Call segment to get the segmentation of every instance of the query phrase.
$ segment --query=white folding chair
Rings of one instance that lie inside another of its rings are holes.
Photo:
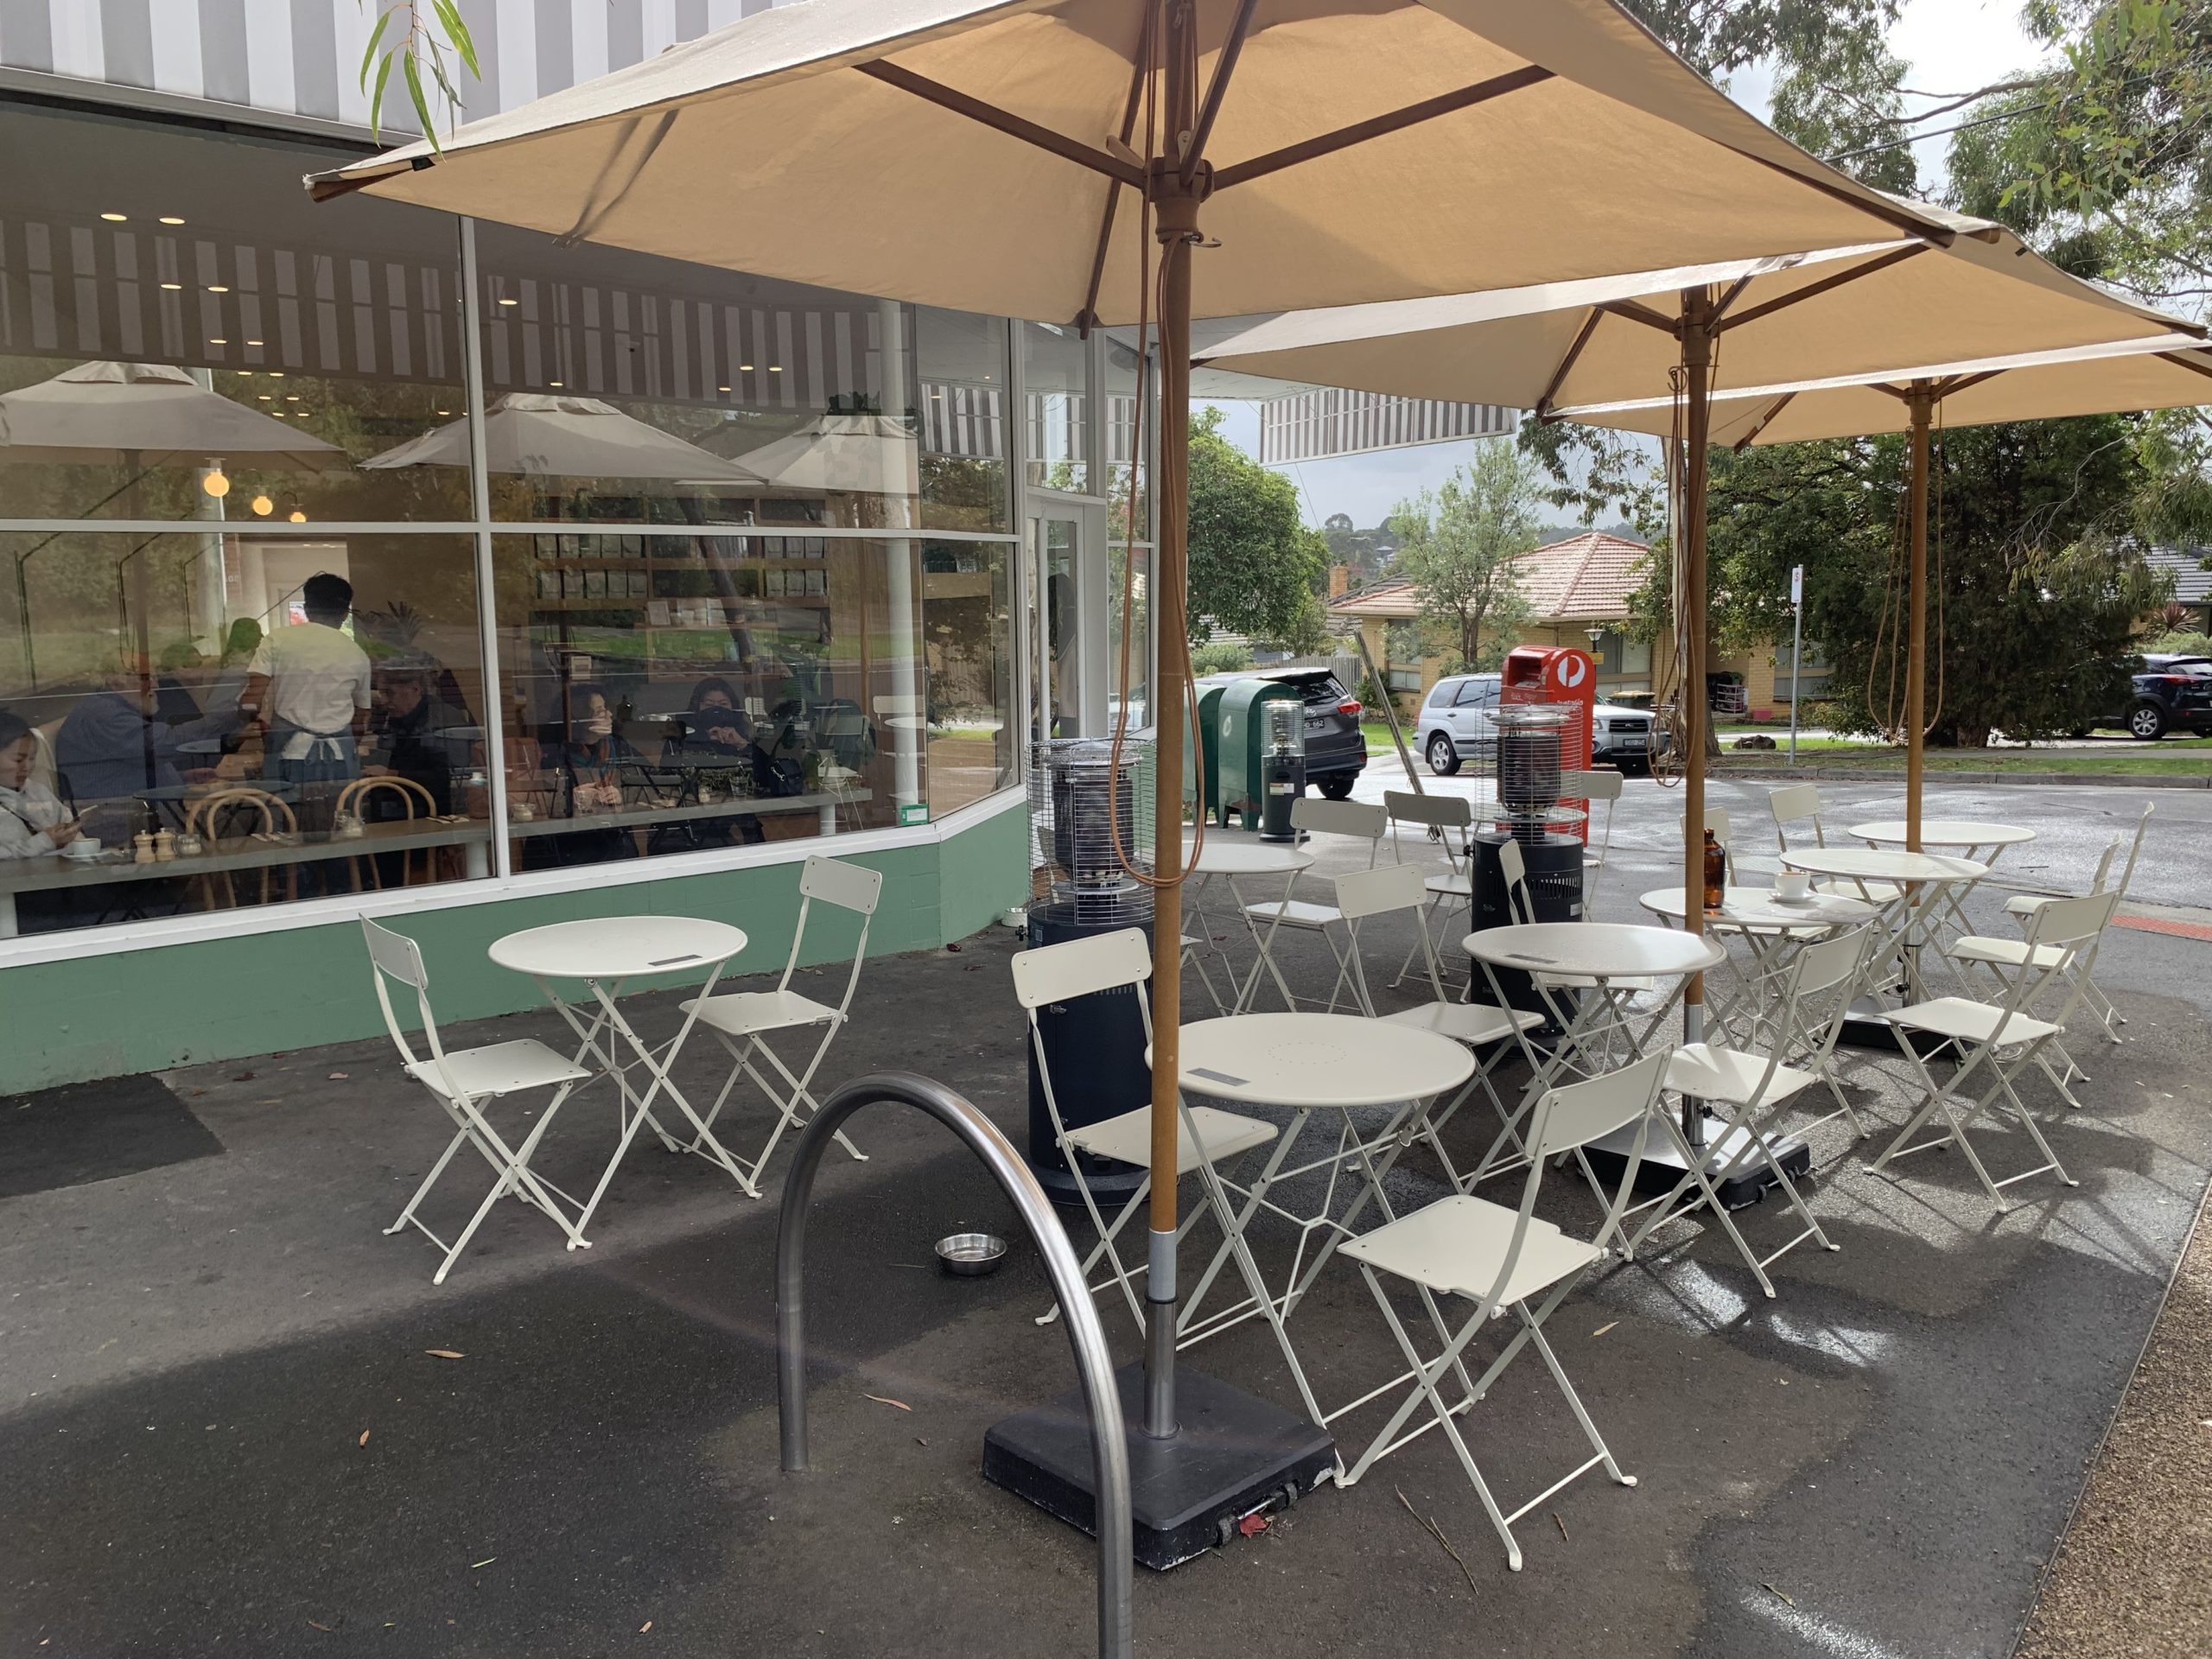
[[[1602,835],[1593,852],[1586,842],[1584,861],[1586,877],[1583,908],[1584,919],[1592,918],[1595,883],[1587,879],[1591,872],[1602,874],[1610,849],[1610,839],[1614,805],[1621,798],[1624,786],[1624,775],[1614,768],[1565,771],[1561,773],[1560,793],[1562,800],[1584,800],[1592,816],[1602,803],[1604,810]]]
[[[1601,1260],[1633,1186],[1664,1075],[1666,1056],[1656,1053],[1622,1071],[1547,1092],[1536,1104],[1529,1136],[1532,1154],[1517,1210],[1463,1194],[1449,1197],[1342,1244],[1341,1254],[1357,1263],[1410,1370],[1330,1414],[1332,1421],[1409,1382],[1405,1399],[1338,1484],[1352,1485],[1380,1459],[1434,1427],[1442,1427],[1501,1539],[1512,1570],[1522,1566],[1511,1524],[1600,1464],[1611,1481],[1631,1487],[1636,1478],[1621,1471],[1543,1333],[1542,1325],[1589,1268]],[[1507,1365],[1533,1344],[1586,1436],[1593,1455],[1509,1515],[1493,1496],[1455,1419],[1484,1397]],[[1640,1127],[1618,1192],[1598,1232],[1586,1242],[1533,1215],[1547,1162],[1634,1122]],[[1414,1286],[1442,1349],[1425,1359],[1378,1276],[1386,1274]],[[1478,1378],[1469,1378],[1465,1355],[1478,1334],[1509,1308],[1521,1325]],[[1474,1303],[1473,1312],[1455,1332],[1446,1326],[1439,1297],[1459,1296]],[[1449,1402],[1438,1388],[1449,1372],[1465,1392]],[[1430,1421],[1402,1435],[1406,1421],[1426,1404]]]
[[[1472,911],[1472,876],[1469,859],[1472,809],[1467,798],[1387,791],[1382,804],[1389,818],[1392,858],[1403,864],[1407,858],[1401,825],[1416,826],[1423,842],[1433,840],[1441,845],[1446,868],[1425,875],[1430,916],[1442,925],[1455,910]],[[1419,947],[1411,947],[1390,988],[1398,988],[1412,971]]]
[[[1885,1017],[1899,1032],[1899,1049],[1916,1073],[1923,1092],[1923,1103],[1871,1167],[1880,1173],[1895,1158],[1955,1142],[1999,1210],[2010,1208],[2001,1188],[2043,1173],[2055,1173],[2066,1186],[2079,1185],[2065,1171],[2013,1086],[2014,1078],[2064,1031],[2066,1020],[2082,999],[2078,988],[2050,1020],[2029,1014],[2057,978],[2068,960],[2094,944],[2117,906],[2117,891],[2052,901],[2028,922],[2026,963],[2010,982],[2001,1005],[1955,996],[1935,999],[1890,1012]],[[1992,1109],[2000,1094],[2043,1157],[2043,1163],[1999,1181],[1993,1179],[1967,1135],[1966,1127]],[[1959,1061],[1947,1084],[1938,1086],[1912,1038],[1922,1032],[1942,1039],[1936,1052],[1952,1052]],[[1985,1066],[1992,1079],[1979,1097],[1966,1102],[1961,1087]],[[1946,1126],[1946,1133],[1914,1146],[1906,1143],[1939,1113]]]
[[[1254,934],[1259,957],[1241,990],[1236,1013],[1250,1011],[1262,969],[1268,974],[1290,1012],[1300,1006],[1273,956],[1273,944],[1279,927],[1317,933],[1344,920],[1336,906],[1294,898],[1299,876],[1294,873],[1286,887],[1284,898],[1245,906],[1245,917]],[[1300,834],[1336,835],[1367,841],[1369,847],[1368,868],[1374,868],[1389,822],[1384,808],[1379,804],[1301,797],[1292,803],[1291,823]],[[1336,989],[1343,983],[1341,973],[1328,1007],[1333,1012]]]
[[[594,1075],[542,1043],[528,1038],[450,1052],[444,1047],[428,998],[426,969],[416,942],[361,918],[378,1004],[407,1075],[423,1084],[441,1106],[454,1126],[453,1136],[385,1235],[414,1226],[446,1253],[432,1281],[440,1285],[499,1198],[511,1196],[545,1213],[562,1230],[570,1249],[590,1247],[572,1216],[582,1216],[582,1204],[529,1169],[530,1160],[560,1108],[577,1084]],[[499,1177],[459,1236],[449,1246],[418,1218],[417,1209],[464,1143],[476,1149]],[[518,1147],[511,1147],[486,1116],[486,1104],[504,1096],[540,1088],[556,1091]],[[426,1055],[417,1056],[391,999],[388,979],[412,988]]]
[[[2126,1021],[2094,980],[2094,954],[2080,969],[2084,1005],[2099,1021],[2107,1040],[2115,1044],[2122,1040],[2118,1028]],[[2116,890],[2119,900],[2124,901],[2134,874],[2154,806],[2146,801],[2140,814]],[[2018,894],[2005,901],[2007,912],[2021,918],[2029,916],[2050,900],[2049,895]],[[2116,841],[2107,849],[2097,867],[2089,891],[2094,893],[2104,891],[2107,874],[2120,843]]]
[[[696,1009],[698,1024],[712,1031],[734,1059],[732,1068],[690,1150],[699,1150],[740,1081],[749,1077],[777,1109],[777,1119],[760,1154],[748,1164],[731,1155],[730,1162],[748,1197],[760,1198],[759,1179],[783,1134],[820,1107],[810,1085],[837,1033],[847,1022],[866,953],[868,938],[882,887],[881,873],[840,861],[811,855],[805,860],[800,880],[801,906],[790,954],[778,985],[772,991],[721,994],[684,1001],[680,1007],[687,1015]],[[842,999],[834,1008],[791,988],[816,902],[858,916],[861,921]],[[821,1033],[811,1057],[797,1074],[771,1049],[765,1039],[772,1033],[813,1029]],[[854,1160],[867,1159],[840,1130],[835,1138]],[[773,1070],[784,1088],[762,1073],[755,1063],[756,1055]]]
[[[1809,825],[1814,846],[1827,847],[1818,785],[1799,783],[1775,789],[1769,792],[1769,803],[1775,823],[1778,850],[1785,855],[1792,849],[1789,836],[1792,825]],[[1892,902],[1902,890],[1891,883],[1827,878],[1813,883],[1813,889],[1825,895],[1859,899],[1878,905]]]
[[[1347,918],[1348,951],[1356,999],[1363,1014],[1377,1018],[1364,972],[1360,938],[1362,925],[1377,915],[1409,912],[1418,932],[1414,951],[1423,957],[1433,1001],[1379,1016],[1385,1021],[1435,1033],[1463,1043],[1477,1053],[1477,1071],[1452,1100],[1421,1117],[1416,1135],[1428,1145],[1455,1188],[1466,1192],[1488,1173],[1500,1146],[1508,1139],[1526,1156],[1511,1117],[1491,1080],[1491,1073],[1516,1051],[1512,1039],[1542,1024],[1539,1014],[1452,999],[1446,994],[1425,902],[1428,895],[1419,866],[1391,865],[1337,878],[1338,906]],[[1442,1143],[1440,1132],[1478,1088],[1486,1095],[1503,1126],[1501,1134],[1473,1174],[1462,1178]]]
[[[1142,1209],[1149,1192],[1151,1111],[1148,1102],[1111,1117],[1070,1130],[1062,1116],[1039,1017],[1039,1009],[1086,995],[1125,990],[1135,995],[1147,1040],[1152,1021],[1147,987],[1151,972],[1150,946],[1142,930],[1133,928],[1020,951],[1011,959],[1014,987],[1030,1026],[1039,1079],[1058,1148],[1065,1160],[1098,1240],[1082,1265],[1086,1280],[1103,1255],[1112,1263],[1108,1277],[1089,1287],[1094,1295],[1118,1287],[1141,1334],[1147,1325],[1136,1281],[1147,1269],[1142,1260],[1134,1268],[1124,1265],[1116,1243],[1127,1223]],[[1235,1217],[1217,1167],[1277,1138],[1277,1126],[1207,1105],[1194,1106],[1180,1105],[1178,1147],[1178,1176],[1199,1173],[1205,1191],[1200,1205],[1186,1211],[1178,1227],[1179,1240],[1211,1211],[1231,1243],[1239,1243]],[[1103,1217],[1084,1165],[1087,1157],[1148,1170],[1110,1224]],[[1058,1316],[1057,1306],[1035,1321],[1045,1325]]]
[[[1715,1132],[1707,1143],[1735,1147],[1719,1168],[1707,1174],[1702,1159],[1692,1159],[1686,1173],[1669,1193],[1650,1204],[1651,1213],[1630,1243],[1632,1250],[1668,1219],[1709,1208],[1770,1299],[1776,1294],[1766,1268],[1808,1237],[1830,1251],[1840,1248],[1821,1230],[1769,1139],[1801,1095],[1825,1080],[1838,1107],[1805,1127],[1844,1115],[1859,1134],[1859,1120],[1828,1072],[1828,1065],[1848,1014],[1859,971],[1873,938],[1872,929],[1864,926],[1802,948],[1791,962],[1772,1017],[1759,1016],[1753,1033],[1761,1046],[1741,1050],[1705,1042],[1675,1049],[1666,1071],[1666,1090],[1715,1107]],[[1717,1193],[1754,1159],[1763,1163],[1803,1226],[1796,1235],[1764,1257],[1753,1255]]]

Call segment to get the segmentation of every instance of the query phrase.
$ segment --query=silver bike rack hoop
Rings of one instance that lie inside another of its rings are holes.
[[[980,1109],[942,1084],[917,1074],[892,1071],[863,1077],[842,1085],[823,1103],[802,1132],[784,1192],[778,1236],[777,1290],[778,1370],[782,1469],[788,1474],[809,1468],[804,1283],[806,1221],[816,1177],[834,1135],[855,1111],[876,1103],[903,1104],[924,1112],[947,1126],[982,1160],[1016,1207],[1046,1262],[1066,1325],[1092,1426],[1098,1548],[1098,1652],[1102,1659],[1129,1659],[1133,1652],[1132,1601],[1133,1547],[1128,1454],[1118,1393],[1107,1343],[1077,1255],[1046,1196],[1017,1150]]]

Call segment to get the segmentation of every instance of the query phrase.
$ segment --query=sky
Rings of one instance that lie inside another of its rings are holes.
[[[1910,65],[1906,86],[1934,95],[1965,93],[2037,62],[2042,53],[2019,24],[2020,0],[1908,0],[1890,39],[1892,49]],[[1293,465],[1283,469],[1299,486],[1308,522],[1317,525],[1332,514],[1344,512],[1361,528],[1379,524],[1401,500],[1438,486],[1471,454],[1472,442],[1458,442]],[[1249,453],[1257,454],[1259,423],[1256,404],[1230,402],[1216,404],[1224,412],[1224,435]],[[1922,194],[1941,195],[1948,137],[1936,136],[1915,146]],[[1763,118],[1770,111],[1771,74],[1761,65],[1738,73],[1727,91]],[[1948,118],[1929,123],[1937,129],[1951,124]],[[1932,100],[1907,100],[1916,108]]]

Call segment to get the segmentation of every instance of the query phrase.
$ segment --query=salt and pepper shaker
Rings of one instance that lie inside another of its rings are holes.
[[[149,864],[156,861],[153,835],[148,832],[141,831],[133,836],[134,855],[133,861],[137,864]]]
[[[155,861],[172,861],[176,855],[175,833],[164,827],[155,833]]]

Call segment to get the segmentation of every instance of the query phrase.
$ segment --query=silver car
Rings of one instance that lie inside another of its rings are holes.
[[[1446,677],[1434,684],[1419,715],[1419,747],[1433,773],[1442,776],[1454,775],[1468,757],[1481,754],[1496,735],[1495,716],[1501,700],[1502,676],[1495,672]],[[1655,733],[1655,721],[1649,710],[1601,702],[1594,707],[1592,735],[1592,760],[1623,767],[1647,766],[1653,752],[1665,752],[1665,734]]]

